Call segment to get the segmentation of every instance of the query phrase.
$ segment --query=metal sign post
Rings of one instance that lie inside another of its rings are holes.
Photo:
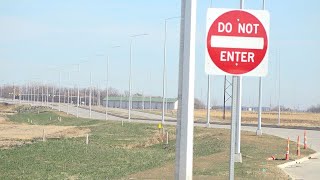
[[[175,179],[191,180],[193,173],[193,142],[194,120],[194,89],[195,67],[195,45],[196,23],[196,0],[181,0],[181,14],[180,37],[180,44],[179,67],[179,83],[178,98],[179,102],[178,115],[176,130],[176,156]]]
[[[211,110],[210,105],[210,75],[208,75],[208,83],[207,87],[208,85],[207,94],[207,124],[206,122],[207,127],[210,127],[210,108]]]
[[[234,76],[232,78],[233,85],[232,92],[233,95],[232,102],[232,106],[231,123],[231,134],[230,138],[231,140],[230,147],[230,151],[229,172],[229,179],[232,180],[234,179],[234,166],[235,158],[234,154],[235,150],[236,132],[237,111],[237,106],[236,108],[237,102],[237,97],[233,96],[238,94],[237,93],[237,88],[236,88],[238,85],[238,77]]]
[[[241,114],[242,108],[241,110],[242,104],[241,106],[242,94],[242,77],[240,76],[236,76],[234,80],[233,78],[233,89],[234,89],[237,91],[233,91],[233,101],[236,101],[236,103],[231,105],[234,106],[235,104],[235,107],[232,107],[232,111],[236,110],[234,111],[236,112],[232,112],[233,115],[235,113],[236,124],[235,143],[236,148],[234,152],[234,158],[235,162],[242,162],[242,155],[240,150],[241,140]]]

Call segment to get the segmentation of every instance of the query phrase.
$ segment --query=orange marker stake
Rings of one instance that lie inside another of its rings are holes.
[[[297,156],[300,156],[300,136],[298,136],[297,143]]]
[[[289,136],[288,138],[287,145],[287,149],[286,153],[285,160],[289,160]]]
[[[307,142],[306,129],[304,132],[304,149],[307,149]]]

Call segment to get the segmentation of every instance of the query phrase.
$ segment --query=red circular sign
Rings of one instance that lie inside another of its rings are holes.
[[[239,75],[250,72],[260,64],[264,58],[268,47],[267,33],[263,25],[258,18],[248,12],[239,10],[232,10],[220,15],[212,24],[208,31],[207,38],[207,47],[208,53],[213,63],[224,72],[231,74]]]

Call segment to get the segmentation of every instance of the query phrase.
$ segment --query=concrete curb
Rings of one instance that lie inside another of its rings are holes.
[[[292,179],[296,179],[295,177],[291,177],[293,176],[289,174],[285,171],[284,172],[284,168],[288,167],[289,166],[296,165],[294,164],[299,164],[303,162],[307,161],[312,158],[314,158],[318,156],[320,156],[320,152],[318,152],[313,154],[312,154],[306,157],[293,161],[288,162],[283,164],[278,165],[277,167],[279,168],[285,173]]]

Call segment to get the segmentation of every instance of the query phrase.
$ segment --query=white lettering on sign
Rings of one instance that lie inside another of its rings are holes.
[[[222,61],[229,62],[227,61],[236,62],[246,62],[251,63],[249,62],[254,62],[254,53],[252,52],[247,52],[231,51],[221,51],[220,56],[220,61]]]
[[[232,30],[232,24],[229,22],[225,24],[223,22],[219,22],[218,25],[218,32],[224,32],[224,31],[228,33],[230,33]]]
[[[252,34],[253,30],[255,35],[256,34],[257,34],[259,24],[251,24],[239,23],[238,26],[238,33],[243,33]]]
[[[263,49],[264,43],[264,39],[259,37],[252,37],[230,36],[219,36],[215,35],[217,36],[211,36],[211,47],[228,48],[254,49]],[[221,51],[220,56],[220,61],[227,62],[235,62],[235,65],[238,66],[238,63],[254,63],[254,56],[255,56],[253,52],[228,51]],[[240,23],[238,23],[238,34],[253,34],[251,33],[257,34],[258,30],[259,24],[245,23],[241,23],[239,19],[236,20]],[[232,24],[229,22],[225,23],[221,22],[218,22],[218,32],[220,33],[224,32],[228,33],[232,32]]]

